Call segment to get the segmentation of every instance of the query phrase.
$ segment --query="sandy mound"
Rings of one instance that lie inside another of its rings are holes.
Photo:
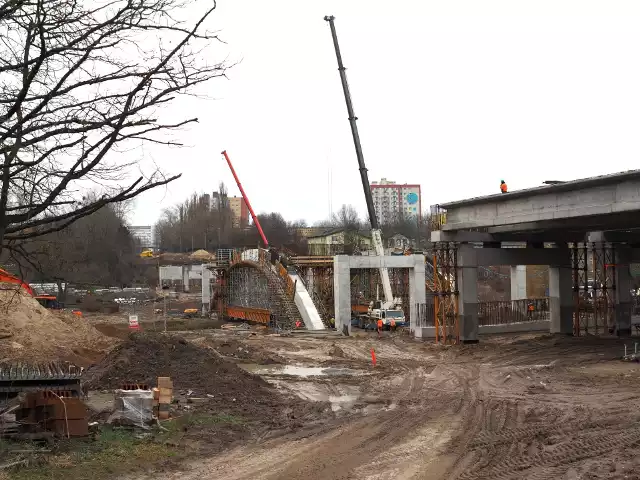
[[[64,360],[75,362],[80,365],[87,365],[100,356],[102,351],[112,346],[114,341],[105,336],[86,323],[84,319],[65,312],[55,312],[45,309],[32,297],[12,285],[0,284],[0,361],[13,361],[40,362]]]
[[[196,259],[211,260],[215,258],[215,256],[207,251],[202,249],[199,249],[192,253],[189,257],[192,259]]]
[[[246,418],[264,418],[265,412],[282,411],[282,407],[296,402],[284,397],[261,378],[246,372],[235,365],[221,358],[209,349],[196,346],[181,337],[150,333],[132,333],[129,339],[112,350],[99,364],[92,367],[87,371],[85,383],[92,389],[109,389],[120,388],[123,383],[145,383],[149,385],[156,385],[158,376],[168,376],[172,378],[175,392],[192,390],[195,397],[214,396],[207,402],[207,408],[240,414]]]

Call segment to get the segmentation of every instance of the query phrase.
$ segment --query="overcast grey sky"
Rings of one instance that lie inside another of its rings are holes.
[[[499,179],[505,179],[511,190],[535,186],[548,179],[565,180],[639,168],[640,144],[640,2],[608,0],[451,0],[429,1],[326,0],[321,2],[286,0],[219,0],[214,24],[227,44],[212,49],[218,59],[242,60],[227,77],[207,84],[211,100],[180,99],[170,112],[183,117],[198,116],[201,122],[178,135],[189,147],[178,150],[149,148],[144,152],[166,172],[183,172],[183,177],[165,189],[149,192],[137,199],[131,222],[138,225],[155,223],[162,209],[182,200],[194,191],[209,192],[224,180],[231,194],[240,194],[219,151],[227,150],[256,212],[279,211],[288,219],[306,219],[310,224],[329,216],[329,194],[335,211],[342,203],[353,204],[363,216],[366,210],[329,28],[323,15],[334,14],[370,178],[422,184],[424,210],[431,204],[498,192]],[[329,169],[332,173],[332,192],[328,187]]]

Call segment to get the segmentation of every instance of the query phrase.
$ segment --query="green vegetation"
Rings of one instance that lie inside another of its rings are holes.
[[[246,424],[243,418],[232,415],[193,413],[162,423],[164,430],[145,437],[144,432],[109,428],[102,429],[96,440],[79,439],[68,443],[60,444],[60,451],[35,465],[18,469],[7,474],[6,478],[14,480],[59,480],[72,478],[76,480],[101,480],[109,478],[118,478],[123,474],[158,466],[170,459],[174,459],[189,454],[179,444],[184,432],[192,428],[200,428],[204,429]]]

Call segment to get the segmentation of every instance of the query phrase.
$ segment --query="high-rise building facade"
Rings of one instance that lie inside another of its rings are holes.
[[[399,184],[383,177],[379,182],[375,181],[370,183],[374,206],[378,220],[382,224],[394,223],[403,219],[411,218],[418,219],[421,215],[421,192],[420,185],[414,184]]]
[[[129,226],[128,229],[130,233],[134,238],[138,240],[142,249],[155,249],[158,247],[155,243],[154,226]]]
[[[248,224],[248,220],[249,214],[247,206],[242,197],[238,197],[234,196],[229,198],[229,207],[232,213],[232,223],[233,227],[240,228],[245,228]]]

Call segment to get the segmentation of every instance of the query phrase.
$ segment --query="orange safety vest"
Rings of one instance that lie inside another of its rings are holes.
[[[383,325],[383,322],[380,318],[377,322],[377,324],[378,328],[382,329]]]
[[[501,192],[503,193],[507,193],[507,185],[506,183],[502,183],[500,186]]]

